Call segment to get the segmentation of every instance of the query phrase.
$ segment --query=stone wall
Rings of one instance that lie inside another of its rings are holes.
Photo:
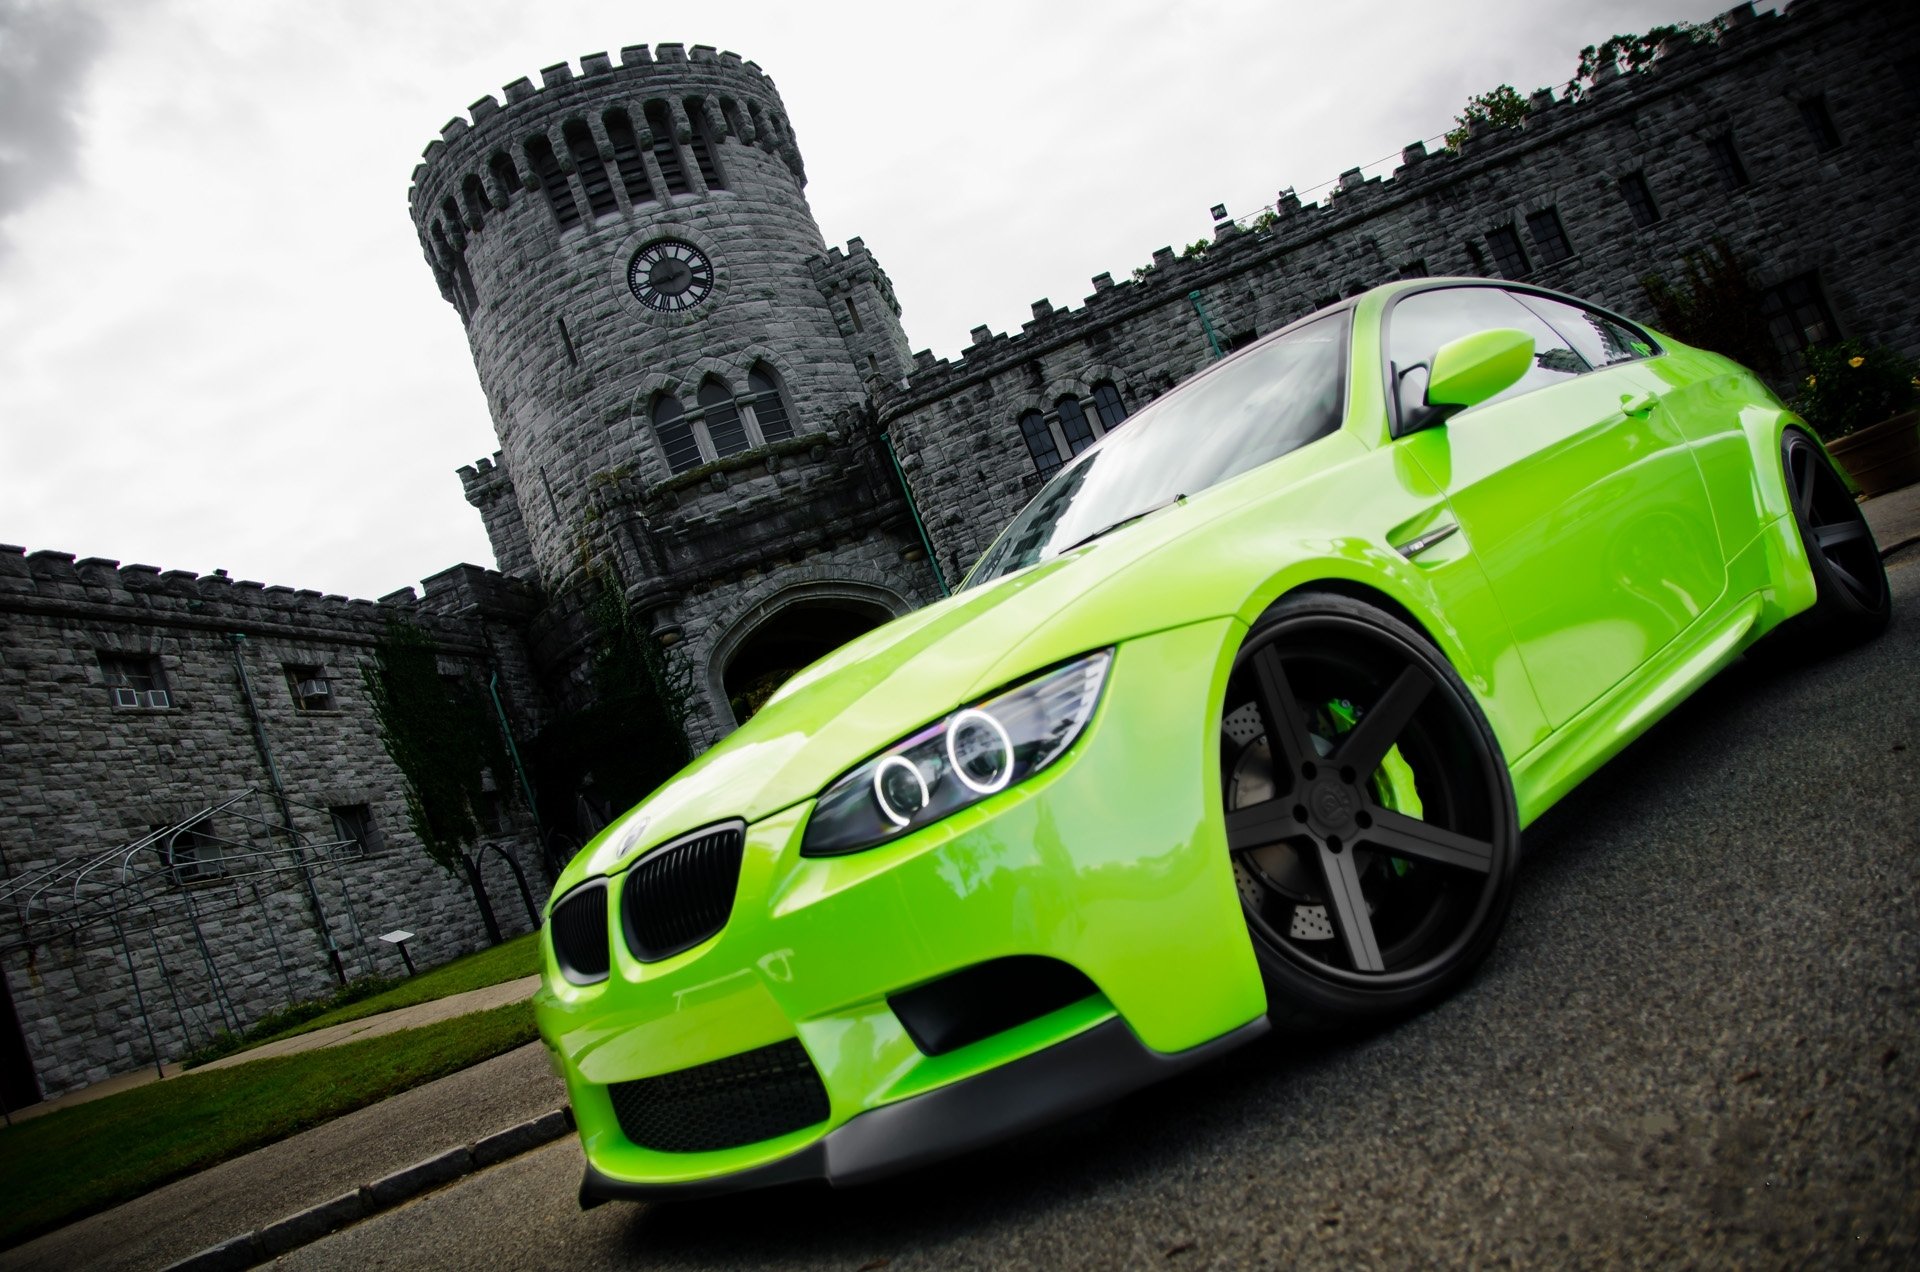
[[[511,633],[533,602],[523,584],[467,566],[429,580],[424,601],[405,593],[379,603],[57,553],[0,547],[0,858],[9,885],[37,870],[132,842],[251,788],[263,795],[212,818],[213,835],[271,850],[276,775],[289,799],[295,830],[309,843],[338,842],[329,808],[366,806],[381,846],[370,856],[317,870],[311,899],[293,871],[272,878],[222,877],[166,886],[122,916],[121,932],[101,921],[76,933],[59,933],[60,897],[24,914],[17,894],[0,918],[0,963],[44,1093],[54,1094],[151,1061],[151,1046],[170,1059],[222,1027],[240,1028],[288,1001],[328,994],[335,984],[329,941],[349,976],[401,973],[400,956],[377,935],[408,928],[415,961],[427,966],[480,946],[485,932],[467,884],[430,862],[409,829],[401,777],[384,750],[361,675],[377,638],[393,618],[417,623],[435,638],[443,670],[484,686],[496,671],[520,736],[539,721],[539,692]],[[540,903],[544,886],[537,839],[509,774],[499,774],[502,819],[492,837],[513,853]],[[147,660],[165,697],[117,706],[100,657]],[[510,869],[490,853],[485,872],[497,917],[508,934],[531,927]],[[289,669],[325,681],[329,692],[302,705]],[[155,1034],[149,1044],[135,982]]]
[[[1718,42],[1673,45],[1648,73],[1607,76],[1579,103],[1538,96],[1523,127],[1477,130],[1457,154],[1411,145],[1389,180],[1349,171],[1321,204],[1307,205],[1283,190],[1273,223],[1255,230],[1223,221],[1209,250],[1189,259],[1160,248],[1145,278],[1116,284],[1103,274],[1079,310],[1035,304],[1035,319],[1011,336],[976,328],[973,345],[955,362],[920,354],[908,385],[875,394],[881,421],[893,437],[944,565],[952,577],[972,562],[1040,482],[1015,420],[1028,409],[1049,410],[1062,388],[1109,376],[1134,408],[1214,360],[1200,307],[1222,341],[1238,343],[1382,281],[1420,274],[1500,276],[1488,232],[1509,229],[1525,250],[1529,267],[1507,275],[1598,300],[1631,315],[1652,318],[1641,280],[1651,270],[1678,277],[1686,253],[1722,235],[1769,286],[1811,274],[1836,318],[1839,331],[1920,353],[1920,269],[1911,250],[1913,210],[1900,182],[1919,160],[1912,121],[1920,105],[1920,8],[1860,0],[1798,0],[1786,16],[1756,16],[1749,5],[1730,10]],[[1619,180],[1637,172],[1645,179],[1661,219],[1641,227],[1631,213]],[[1712,140],[1730,134],[1751,183],[1733,189],[1710,157]],[[1529,215],[1555,211],[1573,254],[1551,263]],[[1822,98],[1841,144],[1823,150],[1801,107]]]

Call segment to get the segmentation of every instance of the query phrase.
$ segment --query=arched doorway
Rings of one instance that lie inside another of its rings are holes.
[[[858,636],[888,621],[895,615],[882,604],[842,596],[798,599],[770,611],[736,644],[726,658],[721,678],[725,697],[736,723],[744,723],[782,683],[807,665]]]

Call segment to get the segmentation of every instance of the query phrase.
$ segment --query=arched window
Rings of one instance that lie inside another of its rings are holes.
[[[1067,445],[1068,453],[1076,455],[1094,442],[1094,434],[1081,405],[1075,397],[1067,396],[1059,399],[1056,405],[1056,412],[1060,422],[1062,435]]]
[[[656,100],[646,103],[644,110],[647,125],[653,136],[653,151],[669,195],[683,195],[689,193],[691,188],[675,138],[675,130],[667,102]]]
[[[707,109],[704,100],[699,98],[687,98],[683,104],[690,124],[690,147],[703,180],[710,190],[725,188],[725,179],[719,167],[714,142],[708,122]]]
[[[1103,432],[1111,431],[1127,418],[1128,412],[1121,399],[1119,392],[1111,382],[1101,381],[1093,385],[1092,396],[1096,415]]]
[[[1049,476],[1061,466],[1062,460],[1059,449],[1043,414],[1037,410],[1029,410],[1019,417],[1019,426],[1036,468],[1042,477]]]
[[[460,251],[465,251],[465,238],[464,225],[460,211],[453,197],[444,197],[441,209],[444,217],[448,235],[454,247]]]
[[[511,159],[505,153],[497,151],[489,158],[489,169],[499,189],[503,203],[510,202],[512,197],[521,190],[521,179]]]
[[[469,174],[465,179],[462,189],[462,198],[469,224],[476,227],[484,221],[488,202],[478,175]]]
[[[550,143],[545,136],[535,136],[527,141],[525,150],[537,182],[546,195],[559,228],[568,229],[580,223],[581,216],[565,174],[560,169]]]
[[[676,397],[663,393],[655,398],[651,412],[654,430],[671,472],[677,474],[698,466],[702,461],[701,450],[691,421],[685,418],[682,406]]]
[[[613,159],[630,202],[636,204],[653,200],[654,196],[635,132],[627,111],[615,108],[607,111],[603,116],[603,123],[613,150]]]
[[[717,457],[725,457],[745,451],[749,445],[744,423],[728,388],[716,379],[710,378],[702,384],[698,394],[698,402],[702,410],[708,435]]]
[[[617,211],[617,204],[609,175],[588,127],[583,120],[571,120],[563,126],[563,136],[580,178],[592,211],[595,217]]]
[[[749,408],[763,442],[769,443],[793,437],[793,427],[774,374],[764,363],[756,363],[749,373],[748,385],[751,396]]]
[[[722,97],[719,101],[719,105],[730,132],[737,142],[747,141],[745,120],[737,102],[730,98]]]

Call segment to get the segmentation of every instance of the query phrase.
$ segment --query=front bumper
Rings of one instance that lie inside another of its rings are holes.
[[[732,914],[716,937],[661,962],[639,963],[622,940],[618,880],[608,893],[612,969],[606,982],[576,987],[561,977],[546,943],[547,978],[535,1001],[541,1030],[567,1082],[589,1168],[582,1198],[684,1196],[812,1177],[844,1184],[981,1144],[1105,1100],[1204,1058],[1264,1027],[1265,997],[1233,883],[1218,811],[1218,740],[1211,705],[1221,700],[1237,632],[1227,619],[1160,632],[1119,646],[1097,714],[1069,755],[1032,779],[892,843],[840,858],[802,859],[798,849],[809,804],[749,824]],[[829,1116],[798,1131],[711,1151],[665,1152],[640,1146],[623,1133],[609,1090],[615,1085],[693,1068],[794,1039],[803,1046],[827,1093]],[[943,1055],[923,1054],[888,1004],[888,997],[975,965],[1024,954],[1067,962],[1095,984],[1094,995]]]

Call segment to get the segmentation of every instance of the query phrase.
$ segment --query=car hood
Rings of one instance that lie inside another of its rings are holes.
[[[751,823],[816,795],[844,772],[929,722],[1012,681],[1077,654],[1156,631],[1233,612],[1242,598],[1195,579],[1188,552],[1162,552],[1171,543],[1197,544],[1195,529],[1244,505],[1250,495],[1290,485],[1345,447],[1345,438],[1323,440],[1319,464],[1296,452],[1272,465],[1156,511],[1087,545],[915,611],[867,633],[796,674],[750,721],[715,745],[592,841],[562,875],[554,894],[586,877],[619,870],[641,851],[693,829],[736,817]]]

